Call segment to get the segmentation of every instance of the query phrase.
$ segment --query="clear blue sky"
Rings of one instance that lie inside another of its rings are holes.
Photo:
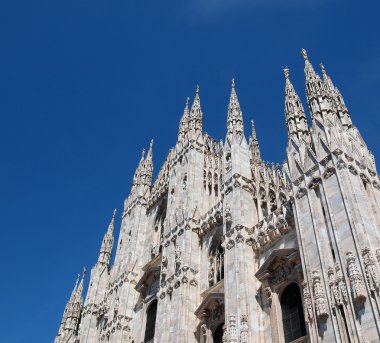
[[[0,6],[0,136],[1,180],[0,203],[2,276],[0,286],[2,296],[0,317],[1,343],[40,343],[53,341],[65,304],[78,274],[85,265],[89,270],[96,260],[102,237],[115,207],[121,212],[123,200],[129,193],[132,177],[143,147],[148,148],[150,138],[155,138],[154,157],[156,173],[169,149],[176,142],[179,119],[187,96],[193,97],[196,83],[200,84],[205,130],[215,137],[224,138],[231,77],[235,78],[248,135],[250,118],[254,118],[264,159],[281,163],[285,159],[286,132],[284,122],[284,82],[281,66],[288,65],[296,88],[304,100],[303,62],[299,49],[306,48],[315,67],[322,61],[343,94],[353,119],[375,156],[380,160],[380,150],[377,140],[379,127],[380,59],[379,20],[380,10],[378,1],[361,1],[358,8],[354,1],[310,0],[177,0],[170,1],[123,0],[2,0]]]

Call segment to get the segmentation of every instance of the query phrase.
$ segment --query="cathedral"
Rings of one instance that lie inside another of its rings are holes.
[[[91,270],[87,293],[83,296],[84,273],[77,281],[65,308],[54,343],[270,343],[309,342],[374,343],[380,341],[380,182],[373,156],[352,120],[341,93],[321,64],[321,74],[316,72],[303,48],[307,103],[310,115],[309,121],[304,107],[291,81],[289,69],[285,66],[285,121],[288,134],[286,161],[281,165],[262,160],[254,125],[248,141],[245,136],[242,112],[233,80],[227,112],[226,136],[224,140],[214,139],[202,130],[203,116],[198,86],[192,104],[187,100],[179,125],[178,138],[153,182],[153,140],[147,153],[143,152],[132,181],[131,191],[124,203],[121,225],[113,258],[115,211],[103,238],[97,260]]]

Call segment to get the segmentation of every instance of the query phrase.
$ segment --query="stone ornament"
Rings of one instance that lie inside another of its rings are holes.
[[[377,248],[375,252],[377,261],[380,263],[380,248]]]
[[[364,284],[362,276],[359,271],[356,265],[356,258],[351,251],[346,252],[347,269],[347,273],[350,281],[352,297],[354,302],[361,302],[366,300],[366,293]]]
[[[345,280],[344,281],[344,276],[341,270],[339,263],[336,263],[335,266],[336,276],[336,280],[340,294],[341,299],[345,304],[347,303],[349,299],[348,292]]]
[[[236,316],[233,314],[232,313],[229,317],[229,322],[228,339],[228,343],[238,343],[238,339],[236,325]]]
[[[376,293],[379,289],[378,277],[378,273],[372,253],[368,247],[366,247],[362,250],[362,254],[364,262],[366,275],[367,282],[369,287],[372,292],[376,291]]]
[[[268,286],[264,288],[264,290],[269,306],[271,306],[272,302],[272,291],[270,286]]]
[[[241,319],[240,328],[240,343],[248,343],[248,331],[249,329],[248,324],[248,320],[247,315],[242,315]]]
[[[317,317],[321,320],[326,320],[329,316],[326,297],[321,282],[320,276],[318,271],[314,270],[312,273],[313,286],[313,290],[314,300]]]
[[[330,291],[332,300],[334,305],[337,307],[341,305],[342,305],[342,300],[338,284],[337,283],[335,272],[335,271],[333,267],[329,267],[328,270],[328,276]]]
[[[228,206],[225,210],[225,219],[226,225],[231,225],[232,223],[232,216],[231,211],[229,207]]]
[[[304,305],[304,309],[305,321],[311,323],[313,320],[313,312],[311,296],[306,281],[303,281],[301,285],[302,286]]]
[[[175,245],[175,261],[176,269],[179,268],[179,267],[181,263],[181,251],[179,246],[177,245]]]
[[[223,343],[227,343],[228,341],[228,333],[226,324],[224,324],[223,327],[223,332],[222,341]]]
[[[201,334],[204,339],[206,339],[207,335],[207,326],[204,322],[201,326]]]
[[[162,274],[166,274],[167,271],[168,261],[167,257],[165,255],[163,256],[162,257]]]

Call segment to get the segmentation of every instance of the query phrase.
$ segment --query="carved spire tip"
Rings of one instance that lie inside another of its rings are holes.
[[[305,61],[308,61],[308,56],[306,51],[303,47],[301,50],[301,53]]]
[[[326,70],[323,64],[324,63],[321,63],[319,64],[324,78],[328,77],[327,76]]]
[[[289,68],[286,66],[282,67],[286,80],[287,79],[289,79]]]
[[[235,80],[236,79],[232,78],[231,83],[231,87],[234,88],[235,88]]]

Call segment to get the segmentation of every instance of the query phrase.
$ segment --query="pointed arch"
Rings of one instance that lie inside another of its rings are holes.
[[[156,318],[157,312],[157,308],[158,302],[156,298],[150,305],[146,313],[146,325],[145,330],[144,343],[148,343],[153,342],[155,334]]]
[[[291,342],[306,335],[306,327],[304,318],[303,307],[300,289],[297,283],[293,282],[288,285],[282,292],[280,301],[281,305],[282,317],[285,343]]]

